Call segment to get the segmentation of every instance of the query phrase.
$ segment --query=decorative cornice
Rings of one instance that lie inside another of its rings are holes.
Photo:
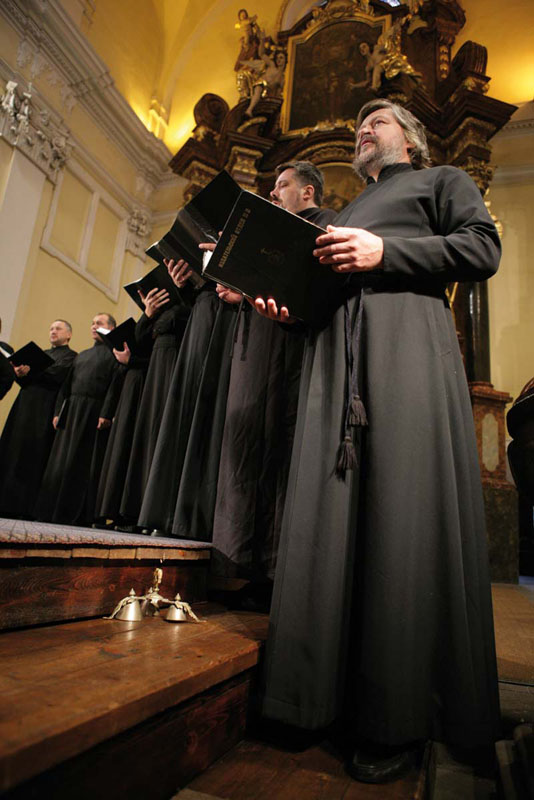
[[[36,102],[25,85],[20,86],[11,74],[6,78],[5,64],[0,59],[0,75],[6,80],[6,88],[0,100],[0,137],[13,147],[19,150],[55,184],[59,173],[71,155],[73,146],[68,130],[64,126],[61,118],[49,108]]]
[[[63,102],[63,111],[68,115],[77,102],[94,120],[100,129],[122,152],[144,178],[147,184],[155,189],[168,171],[171,154],[163,142],[150,133],[117,89],[106,65],[84,37],[58,0],[1,0],[0,13],[8,21],[21,37],[17,66],[21,69],[29,65],[31,80],[44,73],[51,84],[59,84]]]
[[[494,169],[494,174],[491,186],[495,186],[511,184],[534,184],[534,164],[526,164],[528,165],[510,166],[496,166]]]
[[[516,138],[520,136],[534,136],[534,118],[530,119],[517,120],[512,120],[505,125],[503,129],[496,134],[492,141],[494,142],[498,139],[501,140],[511,138]]]

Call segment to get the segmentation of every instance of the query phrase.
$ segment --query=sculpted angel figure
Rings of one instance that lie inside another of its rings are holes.
[[[284,50],[275,50],[274,57],[267,53],[265,45],[266,40],[265,31],[260,32],[259,58],[243,61],[243,78],[247,85],[246,96],[250,97],[250,101],[245,113],[247,117],[252,117],[254,109],[261,97],[267,96],[278,97],[282,95],[285,77],[285,70],[287,63],[287,56]]]
[[[401,29],[403,20],[397,20],[388,31],[380,35],[372,50],[368,42],[361,42],[359,46],[359,52],[366,60],[365,70],[366,74],[366,80],[357,83],[351,82],[351,88],[356,88],[364,86],[368,86],[375,91],[380,87],[383,75],[388,81],[400,73],[408,75],[418,82],[422,80],[421,74],[415,71],[408,61],[407,57],[401,52]]]
[[[12,116],[14,116],[17,110],[18,99],[17,97],[16,88],[18,84],[14,81],[8,81],[5,88],[5,92],[1,100],[1,107]]]
[[[236,61],[234,69],[237,73],[241,70],[243,62],[250,59],[254,59],[258,57],[260,41],[259,32],[259,28],[256,21],[257,15],[249,17],[247,10],[243,8],[238,11],[238,21],[235,25],[235,29],[243,31],[240,40],[240,51]]]

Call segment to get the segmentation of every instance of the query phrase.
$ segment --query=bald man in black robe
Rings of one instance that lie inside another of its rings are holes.
[[[490,746],[499,735],[499,704],[483,500],[470,399],[453,320],[445,294],[446,282],[485,280],[496,271],[500,254],[500,240],[476,186],[462,170],[447,166],[427,169],[428,153],[423,127],[408,111],[385,101],[375,101],[363,107],[358,118],[355,167],[368,179],[368,187],[338,215],[334,227],[317,239],[315,254],[325,266],[348,276],[347,299],[325,329],[313,336],[306,348],[297,424],[267,644],[264,707],[266,716],[308,729],[319,729],[344,716],[355,746],[347,768],[358,781],[379,782],[394,778],[408,768],[416,744],[432,739],[463,747]],[[255,306],[275,319],[291,321],[291,310],[260,298]]]
[[[97,486],[110,428],[117,405],[124,376],[124,370],[112,353],[103,343],[97,331],[98,327],[110,329],[115,328],[115,320],[108,313],[99,313],[92,319],[91,332],[94,342],[93,347],[78,353],[58,396],[53,424],[58,429],[41,486],[35,510],[35,519],[52,522],[75,525],[91,525],[93,521]]]
[[[35,376],[26,364],[14,368],[21,388],[8,416],[0,441],[0,515],[7,517],[31,518],[34,506],[54,439],[55,432],[52,422],[57,395],[76,355],[69,345],[72,334],[71,324],[59,319],[51,323],[49,333],[51,347],[45,351],[55,363]]]

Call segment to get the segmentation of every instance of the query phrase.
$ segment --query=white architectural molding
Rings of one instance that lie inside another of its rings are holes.
[[[63,171],[60,175],[55,188],[48,218],[43,234],[41,245],[42,249],[68,266],[105,294],[114,302],[118,301],[121,285],[121,278],[124,254],[126,247],[128,232],[128,212],[87,173],[76,161],[72,160],[69,164],[68,169],[91,193],[91,203],[87,219],[83,231],[83,236],[78,259],[74,259],[60,250],[52,241],[52,236],[64,175]],[[114,249],[109,283],[105,283],[100,280],[88,270],[88,259],[98,207],[101,202],[106,206],[121,220],[119,227]]]
[[[512,116],[509,122],[493,137],[492,141],[503,140],[510,138],[529,136],[534,137],[534,101],[530,101],[524,103],[519,106]]]
[[[13,147],[19,150],[53,182],[57,181],[59,172],[71,155],[72,147],[67,129],[63,126],[61,118],[48,107],[38,103],[30,93],[30,87],[16,78],[12,71],[0,59],[0,75],[6,82],[6,89],[0,101],[0,137]]]
[[[6,84],[16,83],[16,104],[17,108],[24,93],[29,94],[31,89],[31,127],[29,134],[19,129],[16,114],[0,104],[0,137],[5,139],[9,144],[22,152],[54,183],[58,181],[60,171],[70,158],[74,158],[87,172],[94,176],[99,185],[127,209],[129,214],[142,214],[151,228],[151,212],[146,202],[153,189],[140,174],[136,183],[136,195],[141,196],[145,202],[140,202],[138,198],[129,193],[71,132],[60,115],[48,104],[35,87],[30,87],[26,80],[0,59],[0,76]],[[133,237],[129,231],[125,248],[145,260],[144,250],[148,240],[138,233]],[[179,185],[183,181],[170,170],[162,178],[160,185],[166,188],[175,184]]]
[[[507,166],[496,166],[491,186],[495,186],[513,184],[534,184],[534,163],[529,165]]]
[[[98,56],[58,0],[3,0],[0,4],[0,14],[4,16],[21,37],[18,59],[19,68],[30,65],[30,73],[36,76],[45,72],[50,82],[60,83],[66,114],[74,103],[79,103],[95,121],[103,132],[136,167],[145,181],[155,189],[164,175],[170,171],[168,164],[172,156],[165,144],[148,131],[124,98],[117,90],[105,62]]]

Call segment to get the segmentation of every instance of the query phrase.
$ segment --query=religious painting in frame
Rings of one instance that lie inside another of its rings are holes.
[[[290,37],[288,41],[288,60],[285,97],[281,115],[282,132],[298,135],[307,133],[316,128],[331,128],[356,118],[358,109],[366,102],[377,96],[372,89],[373,73],[373,52],[378,53],[379,47],[378,40],[390,27],[391,19],[390,15],[375,17],[369,14],[354,12],[350,17],[317,23],[302,34]]]

